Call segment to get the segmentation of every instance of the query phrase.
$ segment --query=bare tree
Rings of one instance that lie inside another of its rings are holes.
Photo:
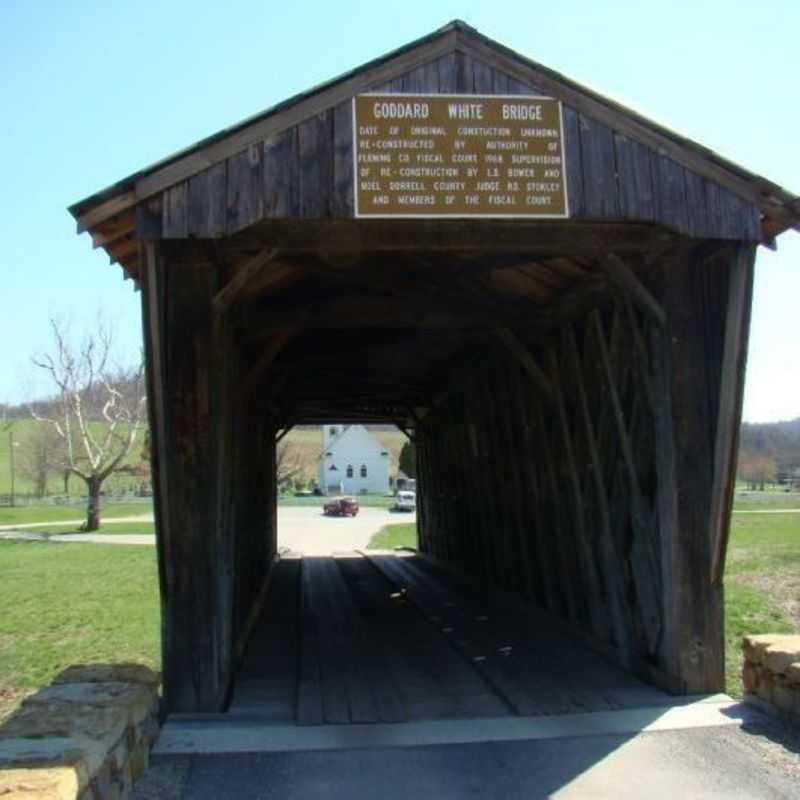
[[[295,478],[302,474],[305,468],[306,464],[300,453],[293,445],[283,439],[277,446],[276,453],[276,482],[279,487],[287,484]]]
[[[55,401],[47,412],[30,409],[34,418],[53,427],[63,444],[66,469],[86,483],[88,498],[87,513],[83,530],[96,531],[100,525],[100,498],[102,485],[109,476],[122,468],[134,445],[145,418],[145,404],[143,363],[131,371],[113,367],[111,363],[112,333],[102,322],[98,322],[94,333],[87,336],[78,348],[73,345],[64,326],[51,319],[54,343],[53,352],[35,357],[32,362],[47,374],[57,389]]]

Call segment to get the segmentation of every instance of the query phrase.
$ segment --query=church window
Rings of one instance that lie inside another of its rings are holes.
[[[353,478],[354,472],[352,465],[348,465],[346,472],[346,476],[349,478]]]
[[[367,477],[367,469],[366,465],[362,465],[360,471],[360,475],[363,479]]]

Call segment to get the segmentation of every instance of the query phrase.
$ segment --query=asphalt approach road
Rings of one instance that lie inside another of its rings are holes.
[[[788,739],[778,723],[751,709],[744,709],[741,729],[737,725],[634,733],[626,735],[608,733],[600,729],[586,735],[537,740],[477,742],[457,744],[306,751],[158,757],[133,792],[138,800],[220,800],[248,798],[292,800],[320,800],[341,797],[350,800],[406,800],[410,797],[431,797],[440,800],[475,798],[534,800],[542,798],[613,800],[673,800],[680,798],[727,800],[762,798],[798,798],[800,760],[797,756],[797,737]]]
[[[416,514],[396,512],[380,507],[362,507],[356,517],[325,517],[319,508],[307,507],[278,507],[279,547],[308,555],[319,555],[363,549],[374,534],[387,524],[416,522]],[[32,525],[0,526],[0,538],[10,539],[43,540],[54,542],[85,542],[117,544],[155,545],[155,536],[150,534],[100,533],[72,533],[50,534],[36,529],[81,523],[66,521]],[[151,514],[134,517],[105,520],[102,525],[123,525],[127,522],[147,522],[153,519]]]

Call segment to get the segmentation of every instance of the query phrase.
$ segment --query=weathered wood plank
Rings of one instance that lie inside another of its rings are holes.
[[[354,203],[353,118],[352,103],[346,102],[336,107],[333,112],[333,147],[334,153],[333,176],[333,195],[331,199],[331,216],[345,218],[352,217],[354,212]]]
[[[214,352],[216,345],[211,300],[218,279],[214,265],[198,266],[192,270],[169,270],[169,262],[151,241],[145,245],[146,322],[145,337],[152,366],[149,371],[156,421],[152,431],[157,462],[157,498],[163,594],[163,666],[165,677],[165,707],[170,711],[220,711],[226,702],[233,668],[231,537],[220,540],[218,526],[217,439],[215,417],[218,385]]]
[[[495,334],[519,364],[532,379],[544,397],[548,400],[552,399],[552,387],[545,372],[541,369],[533,356],[512,331],[507,328],[500,328],[495,330]]]
[[[714,476],[712,488],[711,537],[713,551],[712,581],[719,586],[723,577],[730,527],[730,510],[732,505],[742,407],[753,288],[755,249],[752,245],[738,248],[732,259],[732,271],[727,302],[725,329],[725,347],[722,359],[722,373],[714,454]]]
[[[268,218],[279,218],[296,216],[298,211],[298,180],[297,129],[293,128],[274,135],[263,142],[264,215]]]
[[[615,645],[618,649],[623,662],[629,659],[632,654],[630,614],[626,599],[626,590],[622,554],[617,551],[611,529],[607,490],[603,479],[602,466],[596,440],[594,426],[586,395],[581,368],[581,363],[572,327],[568,326],[563,329],[563,351],[568,367],[572,373],[570,384],[577,397],[578,413],[582,421],[584,438],[590,461],[590,470],[595,496],[595,506],[598,512],[594,520],[598,528],[595,537],[598,555],[602,562],[602,578],[609,610]]]
[[[628,478],[628,511],[631,518],[633,533],[633,542],[631,555],[632,577],[636,590],[638,602],[636,611],[644,626],[648,644],[648,654],[654,654],[657,650],[662,628],[660,599],[656,534],[647,518],[633,447],[628,431],[628,427],[613,370],[611,357],[599,314],[595,312],[590,315],[590,327],[594,334],[600,355],[606,386],[611,403],[618,441]]]
[[[584,216],[596,218],[616,218],[620,216],[618,192],[615,164],[613,131],[605,125],[583,115],[579,115],[581,154],[583,174]]]
[[[332,112],[325,112],[298,125],[298,143],[300,202],[300,215],[305,218],[320,218],[328,216],[333,184],[333,169],[331,147]]]
[[[494,87],[494,72],[490,66],[482,61],[475,59],[472,63],[472,81],[473,91],[477,94],[492,94]]]
[[[226,231],[226,200],[227,170],[225,161],[190,178],[188,182],[188,235],[203,238],[211,238],[224,235]]]
[[[250,225],[264,217],[263,183],[262,160],[263,148],[258,145],[252,145],[247,150],[227,159],[227,233],[232,234]]]
[[[712,238],[714,234],[709,217],[708,200],[706,196],[705,184],[702,178],[690,170],[686,170],[684,175],[686,196],[688,233],[698,238]]]
[[[457,92],[458,88],[458,77],[457,54],[455,51],[442,56],[437,60],[439,87],[440,92],[446,94],[453,94]]]
[[[162,208],[162,237],[167,238],[185,238],[188,233],[188,212],[187,199],[188,189],[187,184],[183,182],[171,188],[164,193]]]
[[[321,725],[324,720],[323,711],[322,678],[319,631],[312,601],[313,593],[312,578],[308,561],[303,559],[301,565],[300,629],[301,631],[296,720],[298,725]]]
[[[580,123],[578,113],[570,107],[562,106],[564,132],[564,144],[563,167],[566,171],[566,179],[569,215],[573,217],[586,217],[586,206],[584,188]]]
[[[653,176],[655,192],[655,220],[681,232],[687,232],[689,228],[689,223],[685,185],[685,169],[668,157],[663,155],[655,155],[653,161]]]
[[[659,303],[623,260],[613,253],[608,253],[606,257],[597,262],[601,267],[620,288],[628,294],[633,302],[660,325],[664,326],[666,322],[665,312]]]
[[[586,528],[586,516],[583,489],[575,460],[573,438],[568,419],[558,360],[555,351],[548,351],[548,363],[557,417],[558,428],[571,498],[570,509],[573,524],[575,551],[577,562],[574,566],[580,571],[582,587],[588,599],[589,624],[593,633],[602,640],[607,640],[607,632],[604,618],[607,612],[606,604],[603,599]]]
[[[620,215],[628,219],[653,220],[655,216],[655,203],[652,170],[652,153],[646,146],[615,132],[614,138],[620,201]]]
[[[240,298],[248,283],[272,261],[276,258],[279,252],[276,248],[266,247],[241,267],[221,290],[216,293],[213,299],[214,309],[219,314],[225,313]]]

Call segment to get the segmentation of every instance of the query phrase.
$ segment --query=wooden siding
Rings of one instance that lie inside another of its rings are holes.
[[[712,484],[730,479],[732,420],[741,401],[743,375],[738,347],[725,346],[729,337],[739,342],[752,274],[753,248],[726,248],[710,259],[698,248],[671,254],[649,273],[648,281],[666,316],[660,322],[620,290],[603,310],[595,309],[578,321],[567,322],[545,340],[523,343],[525,358],[507,348],[493,349],[472,360],[481,367],[462,371],[459,383],[417,430],[420,549],[481,579],[484,584],[520,593],[603,647],[621,664],[673,691],[706,691],[723,688],[722,601],[721,587],[712,580],[727,503],[713,501]],[[743,277],[731,283],[731,270]]]
[[[352,114],[350,101],[345,101],[252,146],[163,192],[162,221],[164,238],[212,238],[234,234],[263,219],[293,218],[302,219],[351,218],[353,214]],[[581,219],[605,219],[656,222],[696,238],[761,240],[759,208],[725,188],[686,169],[671,158],[566,105],[564,109],[564,135],[570,216]],[[544,92],[458,50],[435,59],[389,81],[370,87],[371,91],[483,94],[540,94]]]

